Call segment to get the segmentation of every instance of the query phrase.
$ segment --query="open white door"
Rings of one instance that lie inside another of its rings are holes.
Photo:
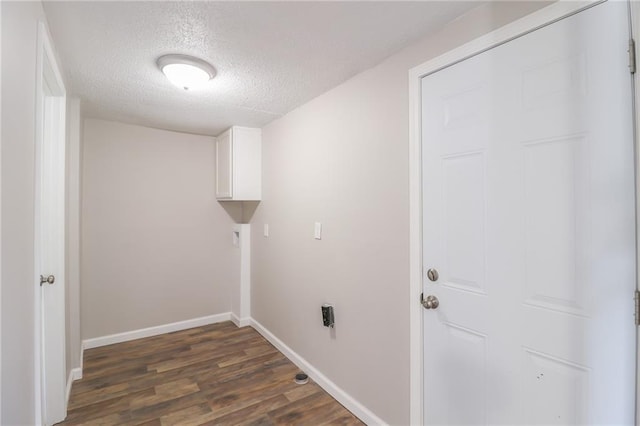
[[[423,292],[432,302],[424,312],[424,423],[429,425],[478,424],[544,425],[563,424],[635,424],[636,332],[633,300],[636,278],[634,161],[631,80],[628,68],[628,16],[625,2],[606,2],[422,78]]]
[[[36,387],[40,394],[40,417],[46,426],[63,420],[66,416],[65,301],[65,150],[65,132],[66,92],[56,60],[46,26],[40,22],[38,36],[37,114],[36,141],[36,188],[35,279],[37,288],[36,325],[36,346],[39,350],[36,369],[40,373],[36,378]]]
[[[638,148],[640,144],[640,81],[637,69],[633,76],[635,95],[635,101],[634,105],[635,113],[636,161],[636,211],[640,213],[640,172],[640,152]],[[640,423],[640,326],[637,329],[637,353],[639,354],[636,358],[637,364],[636,372],[637,376],[636,385],[636,424]],[[631,31],[633,40],[637,39],[640,27],[640,3],[633,1],[629,3],[632,17],[631,22]],[[640,308],[640,285],[640,280],[637,280],[636,307]],[[640,278],[640,251],[637,255],[636,276]],[[636,238],[638,239],[638,235],[640,228],[640,214],[636,215]],[[640,309],[636,310],[636,323],[640,324]],[[634,42],[630,49],[636,47]],[[640,243],[637,239],[637,247]],[[636,62],[636,69],[638,64]]]

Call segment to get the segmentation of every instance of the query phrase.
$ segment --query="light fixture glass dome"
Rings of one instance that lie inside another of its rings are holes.
[[[185,55],[175,54],[161,56],[157,61],[157,65],[171,83],[185,90],[190,90],[204,87],[216,74],[215,69],[208,63],[197,58]]]

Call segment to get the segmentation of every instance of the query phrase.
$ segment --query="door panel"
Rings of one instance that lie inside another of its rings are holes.
[[[523,394],[525,403],[523,417],[533,424],[555,425],[578,424],[586,424],[588,420],[585,416],[588,406],[589,370],[582,366],[545,354],[525,348],[523,355],[523,369],[524,383]]]
[[[635,410],[635,329],[633,321],[633,291],[635,287],[635,219],[631,90],[626,53],[628,38],[627,12],[625,3],[607,2],[422,78],[423,263],[425,270],[423,293],[439,298],[439,308],[424,311],[424,411],[426,424],[632,424]],[[434,283],[425,277],[427,268],[437,268],[440,277]]]
[[[466,154],[446,157],[442,159],[443,174],[444,242],[445,266],[443,280],[443,284],[453,287],[482,294],[486,293],[485,284],[485,261],[484,204],[485,200],[484,187],[484,155],[480,151]]]
[[[580,207],[589,208],[579,198],[576,192],[577,183],[588,179],[588,174],[581,170],[582,162],[577,158],[586,143],[585,138],[578,136],[524,144],[523,149],[524,200],[525,288],[525,303],[534,306],[544,307],[567,313],[584,314],[585,305],[584,292],[579,284],[585,277],[578,281],[576,264],[585,264],[575,258],[580,254],[576,247],[585,247],[584,241],[577,241],[579,236],[584,237],[586,233],[578,223]],[[537,266],[545,265],[544,269]]]
[[[39,271],[45,276],[54,275],[54,283],[40,284],[41,310],[42,365],[43,411],[45,425],[54,424],[66,418],[66,369],[65,336],[66,329],[65,314],[65,214],[64,206],[65,196],[64,182],[65,176],[65,100],[47,86],[44,98],[44,122],[41,148],[40,175],[41,173],[39,212],[40,223],[39,230]]]

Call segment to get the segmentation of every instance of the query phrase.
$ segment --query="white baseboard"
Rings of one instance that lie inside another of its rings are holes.
[[[72,383],[76,380],[78,380],[82,378],[82,369],[80,368],[73,368],[69,373],[66,386],[66,404],[68,407],[68,404],[72,387]]]
[[[75,368],[71,370],[72,378],[73,382],[74,381],[82,379],[83,375],[82,369],[80,368]]]
[[[84,341],[81,341],[80,354],[80,378],[82,378],[83,366],[84,354],[85,346]]]
[[[115,334],[94,338],[83,340],[83,350],[129,341],[187,329],[231,320],[231,313],[225,313],[207,316],[178,322],[157,326],[137,330]]]
[[[243,327],[250,326],[253,319],[249,317],[240,319],[240,318],[233,313],[231,313],[231,321],[237,326],[241,328]]]
[[[345,407],[361,420],[368,425],[386,425],[386,423],[367,408],[356,400],[330,380],[308,362],[279,339],[258,322],[250,317],[250,325],[281,352],[298,367],[302,370],[321,387]]]

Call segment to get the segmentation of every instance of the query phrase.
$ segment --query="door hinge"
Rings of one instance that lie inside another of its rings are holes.
[[[635,290],[634,300],[635,310],[635,322],[636,326],[640,326],[640,290]]]
[[[636,70],[636,57],[635,40],[633,39],[629,39],[629,51],[628,49],[629,57],[629,66],[630,72],[631,74],[635,74]]]

